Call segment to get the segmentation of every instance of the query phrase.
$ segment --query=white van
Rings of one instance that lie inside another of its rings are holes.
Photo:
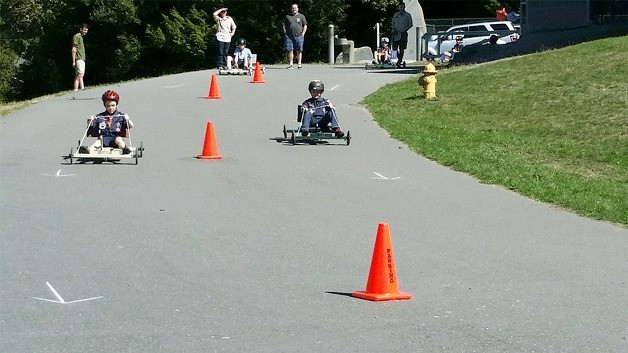
[[[493,22],[488,22],[474,23],[452,26],[445,32],[476,32],[499,31],[516,31],[506,35],[499,35],[495,44],[504,44],[512,42],[516,42],[519,38],[519,33],[512,23],[508,21],[497,21]],[[438,42],[438,35],[432,35],[428,42],[428,53],[431,55],[439,55],[445,52],[450,52],[455,44],[455,39],[459,36],[463,37],[463,45],[466,46],[475,44],[481,42],[488,42],[491,36],[488,34],[478,34],[454,33],[450,35],[445,34],[441,36],[442,40],[440,46],[440,50],[437,50]]]

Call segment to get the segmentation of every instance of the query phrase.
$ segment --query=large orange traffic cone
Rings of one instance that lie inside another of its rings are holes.
[[[254,75],[253,80],[250,82],[253,83],[265,83],[265,82],[262,77],[261,67],[259,62],[256,61]]]
[[[204,98],[208,99],[220,99],[222,98],[219,92],[216,75],[212,73],[211,77],[210,88],[207,97]]]
[[[372,259],[366,290],[365,292],[359,291],[353,292],[352,296],[363,299],[375,301],[410,299],[412,295],[409,293],[399,292],[397,282],[396,272],[393,253],[389,231],[389,225],[386,223],[379,223]]]
[[[197,156],[197,158],[202,159],[222,159],[222,156],[219,155],[218,152],[216,141],[214,137],[213,122],[209,121],[207,123],[204,144],[202,154]]]

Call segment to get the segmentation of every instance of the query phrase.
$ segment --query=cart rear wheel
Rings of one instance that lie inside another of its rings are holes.
[[[296,143],[296,139],[294,130],[293,132],[292,130],[291,135],[290,141],[294,146]]]
[[[73,153],[74,149],[72,148],[71,147],[71,151],[69,155],[69,164],[73,164]]]
[[[286,126],[284,123],[283,130],[283,134],[284,138],[287,138],[287,131]]]
[[[347,147],[349,145],[351,140],[350,131],[347,131],[346,138],[346,143]]]

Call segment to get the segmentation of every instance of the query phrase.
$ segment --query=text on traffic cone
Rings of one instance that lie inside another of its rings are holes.
[[[256,62],[255,64],[255,68],[253,80],[252,79],[251,83],[265,83],[265,82],[262,77],[261,67],[259,62]]]
[[[396,272],[392,247],[390,238],[389,225],[386,223],[379,223],[367,285],[365,292],[359,291],[353,292],[352,296],[363,299],[375,301],[392,300],[399,300],[410,299],[412,295],[408,293],[399,292],[398,288]]]
[[[209,95],[205,98],[208,99],[220,99],[222,98],[219,92],[216,75],[212,74],[211,76],[210,87],[208,94]]]
[[[207,123],[205,136],[202,154],[197,156],[197,158],[202,159],[222,159],[222,156],[219,155],[218,152],[216,140],[214,136],[213,122],[209,121]]]

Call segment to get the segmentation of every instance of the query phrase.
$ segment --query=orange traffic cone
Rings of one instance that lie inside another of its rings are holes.
[[[389,225],[386,223],[379,223],[372,259],[368,280],[365,292],[357,291],[352,293],[353,297],[375,301],[394,300],[401,300],[410,299],[412,295],[409,293],[399,292],[398,287],[393,253],[389,231]]]
[[[262,77],[261,69],[260,64],[259,62],[256,62],[253,80],[252,79],[251,83],[265,83],[265,82]]]
[[[218,153],[217,145],[214,136],[213,123],[210,121],[207,122],[204,144],[202,154],[197,156],[197,158],[202,159],[223,159]]]
[[[222,98],[219,92],[216,76],[217,75],[213,74],[211,76],[210,89],[207,97],[204,98],[208,99],[220,99]]]

